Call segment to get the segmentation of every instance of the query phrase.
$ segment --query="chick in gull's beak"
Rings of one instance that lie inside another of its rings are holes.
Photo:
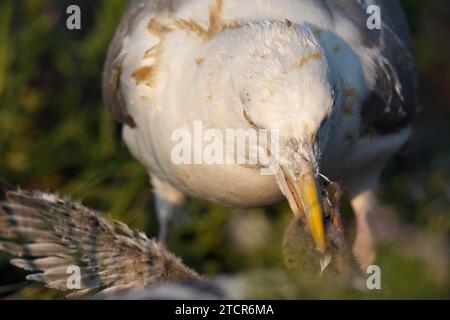
[[[314,243],[315,248],[320,254],[320,261],[321,273],[328,266],[332,258],[331,254],[327,252],[327,247],[326,232],[324,224],[324,211],[322,205],[322,198],[320,194],[315,174],[310,166],[299,175],[298,179],[292,178],[288,172],[279,166],[275,173],[279,186],[289,203],[291,209],[296,217],[304,218],[308,227],[308,231]]]
[[[325,215],[324,220],[326,243],[326,248],[324,253],[317,250],[317,245],[311,234],[311,229],[306,218],[306,214],[296,214],[287,228],[284,234],[283,245],[283,253],[285,262],[288,267],[293,270],[301,270],[302,273],[311,273],[316,274],[320,266],[320,275],[325,271],[344,273],[356,270],[353,259],[345,238],[341,217],[339,210],[342,192],[338,184],[329,181],[329,184],[323,186],[323,197],[322,207]]]

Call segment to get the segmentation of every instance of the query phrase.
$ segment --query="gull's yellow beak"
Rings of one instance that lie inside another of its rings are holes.
[[[299,181],[293,181],[287,178],[287,182],[297,204],[301,206],[306,217],[307,222],[309,226],[311,235],[316,247],[321,253],[325,253],[326,247],[326,239],[325,234],[323,208],[322,209],[321,199],[317,185],[315,176],[311,170],[301,175]]]

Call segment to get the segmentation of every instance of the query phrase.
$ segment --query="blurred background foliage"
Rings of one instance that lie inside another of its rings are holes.
[[[126,0],[0,0],[0,179],[27,189],[51,190],[83,200],[84,204],[111,214],[115,218],[155,236],[157,230],[147,173],[130,155],[120,138],[120,127],[103,108],[100,88],[102,69],[108,44],[127,4]],[[448,252],[450,221],[450,41],[450,3],[446,0],[439,1],[403,0],[403,4],[412,29],[421,84],[422,112],[417,116],[413,137],[400,154],[390,161],[383,175],[381,194],[385,209],[394,213],[411,232],[410,245],[418,249],[412,252],[404,247],[386,246],[381,248],[378,261],[383,271],[383,291],[372,293],[355,291],[329,280],[295,277],[296,288],[286,293],[276,284],[267,283],[270,289],[262,297],[305,298],[450,298]],[[233,273],[241,270],[283,268],[282,237],[290,218],[289,207],[285,204],[251,210],[236,210],[193,199],[188,204],[193,219],[177,229],[171,240],[171,248],[191,266],[204,274]],[[31,284],[16,292],[23,285],[24,273],[8,264],[6,255],[0,254],[0,294],[7,298],[49,299],[62,297],[56,292]],[[70,31],[65,27],[67,6],[78,3],[82,11],[82,31]],[[443,249],[423,245],[422,236],[430,235],[444,241]],[[343,215],[352,223],[351,211],[346,204]]]

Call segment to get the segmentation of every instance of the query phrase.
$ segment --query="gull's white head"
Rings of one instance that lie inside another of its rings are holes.
[[[239,50],[239,54],[232,57],[235,69],[230,79],[242,106],[243,118],[253,126],[259,128],[279,130],[279,158],[269,156],[269,160],[275,172],[280,189],[286,197],[294,213],[299,216],[304,213],[310,228],[311,235],[317,247],[323,254],[326,250],[327,244],[325,233],[322,201],[318,184],[319,162],[320,156],[326,145],[337,109],[340,102],[338,80],[327,58],[326,49],[322,47],[315,35],[306,27],[296,25],[286,22],[271,22],[250,24],[235,32],[235,45]]]

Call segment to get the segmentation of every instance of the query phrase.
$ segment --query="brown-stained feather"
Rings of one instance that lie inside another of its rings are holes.
[[[151,87],[155,87],[156,82],[155,69],[155,68],[152,64],[151,66],[147,66],[141,67],[136,70],[132,73],[132,76],[135,80],[138,85],[143,83]]]
[[[195,61],[197,65],[201,65],[204,61],[205,59],[201,57],[197,58],[196,57]]]
[[[209,11],[209,25],[207,29],[194,20],[176,19],[175,24],[178,28],[194,34],[201,38],[205,40],[209,40],[215,37],[216,35],[225,30],[235,28],[241,26],[242,24],[239,20],[231,21],[224,21],[223,16],[223,12],[224,0],[218,0],[210,6]]]
[[[316,51],[303,57],[298,61],[298,67],[301,68],[307,64],[308,63],[316,59],[322,59],[323,56],[321,52],[320,51]]]
[[[287,74],[303,67],[310,62],[317,59],[321,59],[323,58],[323,54],[319,51],[315,51],[301,58],[295,63],[285,70],[284,69],[283,73],[275,76],[269,80],[267,82],[267,87],[271,87],[275,81],[279,80],[281,76],[283,74]]]
[[[209,28],[207,34],[208,38],[210,38],[223,30],[223,23],[222,19],[223,7],[223,0],[217,0],[215,5],[211,5],[209,11]]]
[[[194,34],[201,38],[206,38],[206,36],[208,32],[205,28],[193,20],[178,19],[174,21],[177,28]]]
[[[150,33],[156,36],[161,37],[162,37],[169,33],[173,31],[173,28],[170,27],[165,24],[162,24],[162,23],[157,20],[159,19],[152,18],[149,22],[147,28]]]
[[[344,105],[342,108],[342,112],[346,115],[348,116],[352,116],[354,113],[352,107],[348,105]]]
[[[344,95],[346,98],[350,97],[354,98],[358,95],[355,89],[351,88],[348,88],[344,90]]]

